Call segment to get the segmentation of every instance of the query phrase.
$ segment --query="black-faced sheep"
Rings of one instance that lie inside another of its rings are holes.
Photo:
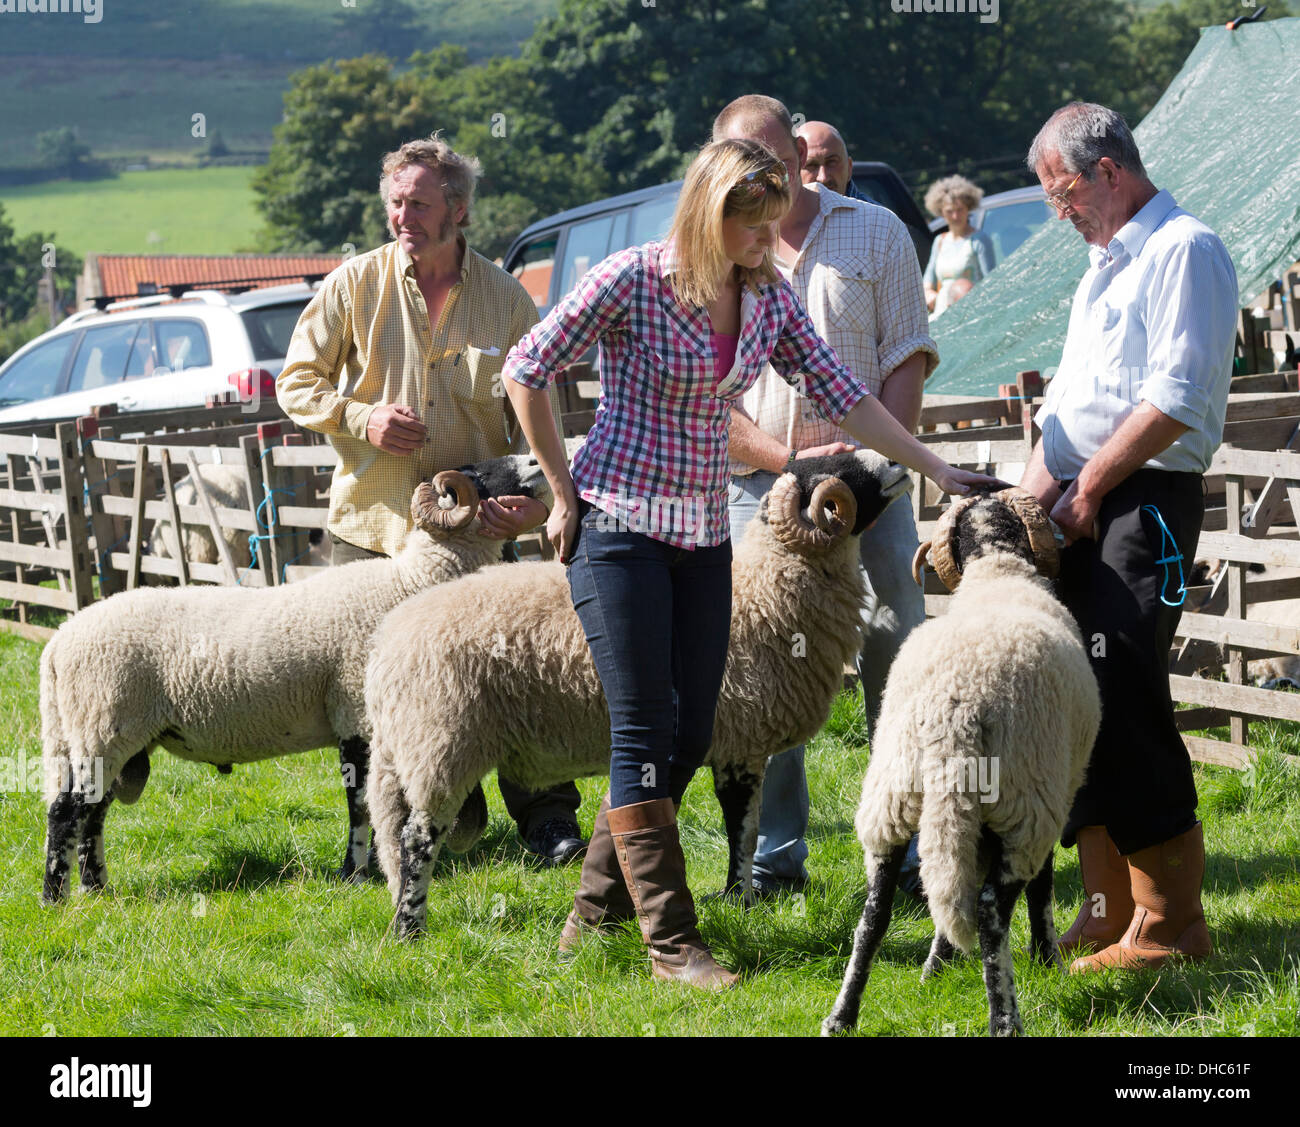
[[[134,803],[146,783],[152,747],[229,772],[232,765],[338,744],[349,813],[349,833],[342,876],[364,874],[369,826],[364,797],[369,745],[363,698],[364,671],[372,633],[383,616],[408,597],[500,559],[501,542],[479,534],[476,516],[480,496],[529,495],[550,503],[550,490],[534,459],[517,454],[442,473],[417,488],[410,505],[415,526],[402,551],[394,558],[357,561],[292,585],[257,589],[234,587],[146,588],[114,595],[79,612],[60,628],[42,653],[40,691],[48,825],[43,898],[54,903],[66,895],[73,852],[78,854],[83,887],[100,889],[106,880],[102,837],[105,814],[113,799]]]
[[[1054,568],[1055,548],[1046,515],[1031,496],[1016,489],[954,501],[936,531],[932,553],[937,570],[951,590],[960,579],[946,614],[913,630],[891,667],[855,823],[866,856],[868,894],[841,991],[821,1030],[825,1036],[852,1028],[873,959],[889,924],[892,900],[909,839],[918,828],[922,878],[936,932],[922,978],[938,971],[956,946],[968,952],[979,943],[990,1009],[990,1032],[1004,1037],[1020,1031],[1008,935],[1013,904],[1026,884],[1034,955],[1049,963],[1057,960],[1052,913],[1052,853],[1087,765],[1100,720],[1099,693],[1075,621],[1035,570]]]
[[[388,617],[377,632],[366,678],[366,701],[372,724],[372,764],[368,792],[379,859],[398,909],[397,932],[405,938],[422,930],[430,871],[454,816],[483,775],[497,765],[519,784],[533,789],[609,770],[609,718],[604,696],[559,563],[523,568],[492,568],[416,597]],[[842,681],[844,665],[860,649],[863,590],[856,538],[892,500],[911,489],[907,472],[868,450],[855,453],[802,461],[774,485],[734,554],[730,645],[709,758],[731,848],[727,887],[749,889],[762,778],[768,755],[810,739],[822,726]]]

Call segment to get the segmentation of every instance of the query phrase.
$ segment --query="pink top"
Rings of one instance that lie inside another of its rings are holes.
[[[740,334],[727,334],[714,331],[711,335],[711,340],[715,353],[714,367],[715,387],[728,375],[734,363]]]

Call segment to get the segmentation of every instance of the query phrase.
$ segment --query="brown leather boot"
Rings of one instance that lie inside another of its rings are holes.
[[[607,813],[609,830],[650,958],[655,978],[683,982],[699,988],[718,990],[735,985],[739,978],[718,965],[700,936],[693,899],[686,883],[685,863],[678,832],[674,803],[666,798],[614,808]]]
[[[580,948],[585,932],[632,919],[636,913],[625,882],[608,826],[609,798],[607,793],[600,805],[583,864],[579,888],[575,896],[573,909],[566,920],[558,945],[561,955],[573,955]]]
[[[1134,909],[1128,863],[1120,854],[1105,826],[1082,826],[1077,833],[1077,845],[1085,899],[1073,924],[1059,940],[1058,949],[1062,959],[1090,954],[1117,942],[1122,936],[1132,918]]]
[[[1128,857],[1135,910],[1129,926],[1119,941],[1093,955],[1073,961],[1069,973],[1082,973],[1114,967],[1132,969],[1161,967],[1172,955],[1201,960],[1211,954],[1212,947],[1200,900],[1205,861],[1202,827],[1200,823],[1180,836],[1136,852]]]

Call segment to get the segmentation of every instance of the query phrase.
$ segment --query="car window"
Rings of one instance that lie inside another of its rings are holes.
[[[640,205],[632,210],[627,235],[627,246],[638,246],[650,241],[661,239],[667,234],[678,197],[678,192],[671,192]],[[625,249],[619,246],[611,249]]]
[[[1044,200],[1029,200],[1024,202],[988,209],[983,213],[979,229],[990,237],[994,245],[995,259],[999,263],[1020,246],[1034,231],[1051,217],[1051,210]]]
[[[59,378],[69,352],[78,335],[76,332],[68,332],[37,346],[10,363],[0,376],[0,407],[12,406],[47,398],[56,393]]]
[[[566,245],[561,281],[561,293],[569,294],[591,267],[603,260],[606,255],[614,222],[614,216],[605,216],[584,223],[576,224],[570,228]]]
[[[287,354],[290,340],[299,318],[309,299],[295,301],[245,310],[240,315],[248,335],[255,360],[283,359]]]
[[[72,392],[91,390],[120,382],[124,377],[127,359],[142,322],[138,320],[90,327],[84,333],[68,380],[67,391]]]
[[[545,309],[549,304],[550,286],[558,240],[558,232],[551,232],[533,241],[523,248],[511,267],[511,273],[523,286],[539,309]]]
[[[142,325],[132,345],[126,366],[125,379],[130,380],[150,376],[158,365],[154,346],[151,322],[146,321]]]
[[[210,366],[212,362],[204,326],[198,321],[158,318],[155,322],[155,331],[160,365],[173,372],[187,368]]]

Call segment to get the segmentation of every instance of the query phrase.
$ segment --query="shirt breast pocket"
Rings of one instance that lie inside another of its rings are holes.
[[[864,258],[846,258],[827,262],[823,270],[825,306],[831,320],[837,327],[847,327],[860,332],[874,332],[876,325],[876,291],[878,275],[873,263]]]
[[[1130,370],[1129,358],[1127,354],[1128,320],[1123,309],[1103,304],[1097,311],[1097,325],[1100,338],[1104,373],[1102,380],[1105,390],[1122,397],[1130,386],[1135,372]]]
[[[505,394],[502,373],[507,350],[491,346],[479,347],[467,344],[462,360],[463,372],[458,372],[453,381],[453,387],[458,398],[482,403],[494,399],[500,400]]]

